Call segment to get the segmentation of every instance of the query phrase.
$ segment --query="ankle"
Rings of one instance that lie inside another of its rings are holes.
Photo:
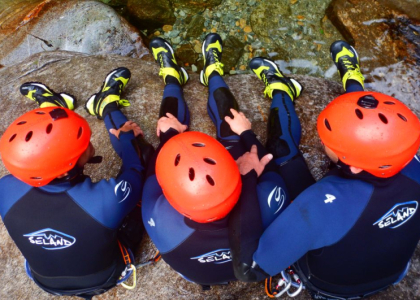
[[[181,86],[180,82],[179,81],[176,77],[169,75],[167,75],[164,80],[166,85],[171,84],[175,84]]]

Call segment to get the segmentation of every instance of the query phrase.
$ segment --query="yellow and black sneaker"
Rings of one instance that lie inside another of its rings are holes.
[[[32,100],[37,102],[40,108],[57,106],[67,108],[73,111],[76,103],[76,99],[74,96],[64,93],[56,93],[51,89],[47,86],[41,83],[37,82],[28,82],[23,84],[20,88],[21,94]]]
[[[180,85],[186,84],[189,78],[188,74],[184,68],[178,66],[175,58],[173,49],[169,42],[161,38],[157,37],[150,41],[149,48],[152,53],[155,60],[160,65],[160,69],[159,76],[162,76],[166,85],[168,83],[167,76],[171,76],[177,79]]]
[[[359,58],[357,53],[355,49],[350,45],[347,42],[339,40],[334,42],[330,47],[330,51],[332,59],[335,64],[337,68],[343,84],[344,89],[346,90],[346,86],[347,80],[354,80],[360,83],[364,88],[364,78],[360,70],[359,62]]]
[[[102,119],[103,112],[105,107],[109,104],[115,102],[119,106],[129,106],[130,104],[128,100],[124,100],[120,98],[124,88],[127,84],[131,77],[131,73],[128,69],[124,67],[120,67],[110,72],[103,83],[101,89],[98,93],[94,94],[86,101],[85,106],[85,110],[90,114],[97,117],[98,119]]]
[[[252,71],[257,75],[259,79],[263,81],[266,87],[264,91],[264,95],[268,95],[269,98],[273,99],[273,91],[277,90],[285,92],[291,97],[292,101],[299,97],[303,89],[300,83],[294,79],[292,79],[285,77],[274,62],[268,59],[261,57],[255,57],[249,62],[249,66]]]
[[[213,71],[218,72],[222,77],[224,73],[223,68],[224,65],[221,63],[222,53],[222,40],[220,36],[216,33],[211,33],[206,36],[202,46],[202,52],[204,60],[204,65],[203,69],[200,74],[200,81],[204,86],[208,86],[209,81],[209,77]]]

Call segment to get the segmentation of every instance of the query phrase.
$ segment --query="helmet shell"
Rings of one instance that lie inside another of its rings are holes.
[[[91,135],[91,130],[86,120],[74,112],[66,108],[50,107],[46,107],[33,110],[16,119],[7,129],[0,140],[0,153],[4,164],[11,174],[22,181],[32,186],[39,187],[47,184],[54,179],[72,169],[80,157],[88,147]]]
[[[390,177],[396,174],[413,159],[420,145],[420,121],[410,109],[397,99],[378,92],[352,92],[340,96],[332,101],[320,114],[317,121],[317,129],[322,142],[336,154],[342,162],[348,165],[360,168],[378,177]]]
[[[231,210],[239,199],[242,185],[240,174],[236,163],[228,151],[215,139],[203,133],[197,132],[186,132],[173,137],[163,146],[158,156],[156,164],[156,176],[165,196],[171,205],[180,213],[196,222],[205,223],[214,221],[225,217]]]

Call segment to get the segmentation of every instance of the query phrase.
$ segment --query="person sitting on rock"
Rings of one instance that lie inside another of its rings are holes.
[[[278,274],[293,264],[292,271],[296,272],[314,299],[357,299],[374,294],[398,282],[406,275],[411,257],[420,239],[420,212],[417,213],[420,194],[420,160],[416,155],[420,142],[420,123],[416,115],[401,102],[394,98],[377,92],[364,92],[364,78],[360,71],[358,55],[354,48],[344,41],[335,41],[330,48],[332,58],[338,69],[346,93],[333,100],[320,114],[317,121],[317,129],[326,154],[335,165],[324,178],[301,193],[288,208],[265,229],[261,225],[258,201],[248,203],[248,219],[232,219],[232,223],[240,222],[244,231],[238,232],[235,227],[231,227],[233,263],[236,277],[243,281],[257,281]],[[276,72],[276,66],[270,67],[268,60],[256,58],[250,61],[250,68],[268,85],[262,74],[267,78]],[[253,223],[252,230],[246,227]]]
[[[4,133],[0,141],[0,151],[3,162],[11,174],[0,179],[0,213],[7,230],[26,260],[26,270],[31,279],[44,290],[55,295],[74,295],[88,299],[104,292],[128,279],[135,269],[129,248],[134,251],[140,241],[144,230],[139,204],[144,178],[144,166],[137,152],[136,137],[142,134],[140,127],[127,119],[118,108],[123,103],[119,96],[130,79],[130,71],[125,68],[118,68],[108,74],[100,91],[89,99],[86,104],[87,111],[105,122],[113,147],[122,160],[122,169],[116,178],[95,183],[83,173],[84,164],[102,159],[94,156],[95,150],[90,141],[91,131],[88,122],[73,111],[75,102],[73,97],[64,93],[58,94],[43,84],[34,82],[24,83],[20,89],[21,93],[39,104],[40,108],[28,112],[15,120]]]
[[[297,147],[300,136],[300,127],[282,131],[279,121],[279,114],[287,114],[285,105],[280,102],[285,93],[291,100],[299,96],[302,86],[296,81],[283,77],[275,82],[275,86],[279,86],[277,96],[278,102],[274,105],[269,128],[270,140],[267,147],[275,150],[274,160],[257,139],[255,134],[251,131],[251,124],[242,113],[238,112],[238,105],[233,95],[222,78],[223,73],[222,54],[222,40],[218,34],[213,33],[206,36],[202,48],[204,60],[204,69],[200,76],[200,82],[209,88],[209,94],[207,106],[208,113],[216,128],[218,140],[198,132],[185,132],[189,125],[190,117],[188,107],[183,97],[182,86],[188,81],[188,75],[185,70],[177,65],[171,45],[163,39],[157,37],[151,41],[149,47],[160,67],[160,72],[165,84],[157,128],[160,144],[148,168],[143,195],[143,221],[147,232],[167,263],[184,278],[206,288],[210,285],[224,284],[235,279],[232,265],[228,232],[228,222],[233,209],[243,218],[248,218],[235,205],[241,196],[241,202],[251,201],[250,197],[259,197],[265,227],[284,210],[293,196],[314,182]],[[291,190],[288,190],[279,169],[287,167],[289,161],[294,165],[293,169],[297,171],[304,168],[300,182],[293,182]],[[242,155],[247,151],[251,151],[253,158],[252,162]],[[257,164],[255,172],[249,172],[249,168]],[[234,160],[238,160],[239,167]]]

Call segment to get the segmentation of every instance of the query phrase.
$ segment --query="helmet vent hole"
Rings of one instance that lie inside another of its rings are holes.
[[[356,109],[355,112],[358,118],[362,120],[363,118],[363,113],[358,109]]]
[[[44,115],[45,113],[46,112],[38,111],[34,113],[37,113],[35,114]]]
[[[208,164],[212,165],[216,165],[216,161],[210,158],[204,158],[204,161]]]
[[[395,105],[395,102],[389,101],[385,101],[384,104],[391,105]]]
[[[189,171],[189,177],[191,181],[193,181],[195,177],[195,172],[193,168],[190,168]]]
[[[381,121],[385,124],[389,123],[388,122],[388,121],[385,115],[384,115],[380,113],[378,115]]]
[[[205,147],[205,144],[203,143],[193,143],[192,146],[197,147]]]
[[[206,175],[206,178],[208,182],[212,187],[213,185],[214,187],[215,183],[212,177],[208,175]]]
[[[49,124],[48,125],[46,129],[46,133],[48,134],[51,133],[53,126],[51,123]]]
[[[393,166],[391,165],[382,165],[384,166],[380,166],[379,169],[387,169]]]
[[[28,123],[25,121],[21,121],[16,124],[18,125],[22,125]]]
[[[26,143],[27,142],[32,138],[33,132],[31,131],[29,132],[28,132],[25,138]]]
[[[17,135],[18,134],[14,134],[10,137],[9,142],[12,142],[15,138]]]
[[[77,135],[77,139],[81,139],[79,138],[81,137],[83,132],[83,128],[81,127],[79,127],[78,134]]]
[[[407,122],[407,118],[402,115],[398,113],[397,112],[398,117],[402,119],[403,121]]]
[[[43,178],[41,177],[30,177],[30,179],[36,180],[40,180]]]
[[[326,127],[329,131],[332,131],[331,127],[327,119],[326,120],[325,118],[324,123]]]
[[[175,163],[174,161],[175,166],[179,166],[178,165],[180,161],[181,157],[180,153],[179,155],[178,153],[175,159]]]

